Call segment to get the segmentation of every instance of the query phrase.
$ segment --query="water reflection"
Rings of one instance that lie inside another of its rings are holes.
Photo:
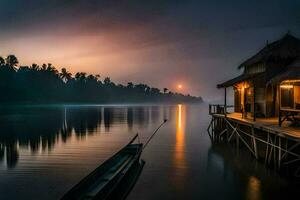
[[[181,169],[185,164],[185,152],[184,154],[185,148],[185,143],[184,139],[185,135],[185,106],[182,106],[180,103],[177,108],[176,115],[176,134],[175,153],[175,160],[176,166],[180,167]]]
[[[254,176],[250,176],[249,178],[247,190],[246,195],[246,199],[252,200],[253,199],[258,200],[262,199],[261,196],[261,181],[257,178]]]
[[[133,125],[133,108],[128,108],[127,113],[127,122],[128,128],[131,132]]]
[[[174,106],[78,106],[53,107],[0,108],[0,199],[59,199],[66,191],[126,144],[137,131],[141,133],[141,141],[145,141],[165,117],[168,121],[156,137],[143,153],[143,158],[148,162],[129,199],[254,199],[284,199],[288,195],[298,193],[298,188],[283,179],[274,172],[267,171],[263,165],[258,165],[251,156],[242,151],[237,155],[234,148],[230,149],[228,144],[211,144],[209,138],[205,132],[208,124],[207,107],[178,105]]]
[[[258,163],[247,150],[241,148],[240,156],[236,153],[235,148],[224,144],[214,144],[209,148],[207,160],[207,174],[213,182],[212,184],[218,183],[215,187],[216,190],[226,190],[231,195],[233,194],[237,197],[234,199],[247,199],[251,200],[270,199],[283,199],[287,184],[286,180],[282,179],[277,173],[267,168],[262,164]],[[293,193],[295,185],[287,190],[292,193]],[[225,183],[230,183],[229,186],[224,188]],[[230,184],[236,186],[236,188],[230,187]]]
[[[112,109],[108,107],[109,108],[104,108],[104,121],[105,131],[109,132],[110,126],[112,122],[113,124],[113,114]]]
[[[4,153],[5,153],[4,149],[4,145],[2,144],[0,144],[0,162],[2,162],[4,158]]]
[[[6,163],[8,168],[12,168],[16,166],[19,156],[18,147],[17,143],[11,143],[6,145],[6,157],[7,163]]]
[[[176,176],[176,187],[178,187],[178,189],[183,189],[185,180],[186,170],[185,146],[185,128],[186,112],[186,108],[184,105],[178,104],[176,110],[176,138],[174,154],[174,164],[176,168],[175,174]]]
[[[34,155],[50,152],[54,147],[60,143],[66,143],[70,142],[73,135],[77,140],[86,139],[87,136],[95,134],[101,127],[102,122],[105,132],[110,132],[110,129],[113,124],[127,124],[128,129],[127,131],[131,132],[133,128],[134,124],[145,125],[150,123],[150,119],[149,114],[151,110],[152,121],[156,121],[159,114],[159,110],[158,107],[86,107],[66,106],[64,107],[38,107],[6,108],[0,110],[0,163],[5,159],[4,165],[8,168],[15,168],[20,157],[19,149],[29,149],[31,154]]]

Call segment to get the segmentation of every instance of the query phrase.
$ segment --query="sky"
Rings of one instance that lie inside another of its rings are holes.
[[[217,101],[221,99],[224,91],[220,91],[216,88],[217,84],[232,78],[243,72],[236,69],[239,64],[265,46],[267,41],[271,42],[282,37],[289,30],[291,34],[300,38],[300,0],[229,0],[225,1],[215,0],[204,1],[198,0],[144,0],[108,0],[104,1],[98,0],[0,0],[1,9],[0,16],[0,56],[15,54],[19,59],[21,65],[51,63],[59,69],[65,67],[73,73],[83,71],[88,73],[99,74],[102,78],[109,76],[115,82],[125,84],[129,82],[138,83],[142,82],[155,87],[162,88],[166,87],[171,90],[202,97],[208,101]],[[182,85],[181,91],[177,87],[178,83]]]

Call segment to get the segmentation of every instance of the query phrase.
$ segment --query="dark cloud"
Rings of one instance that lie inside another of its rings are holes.
[[[233,0],[229,1],[173,0],[144,0],[109,0],[105,1],[97,0],[5,0],[1,2],[0,23],[0,41],[6,40],[10,41],[16,38],[27,44],[39,42],[40,46],[45,45],[44,49],[57,50],[54,45],[65,46],[85,39],[87,46],[77,51],[66,53],[63,57],[70,58],[78,56],[87,57],[96,57],[100,54],[109,56],[113,54],[124,55],[124,59],[129,54],[137,59],[128,58],[127,66],[139,65],[139,69],[123,77],[117,76],[121,82],[130,78],[137,81],[144,80],[151,84],[155,84],[160,87],[165,85],[177,78],[184,80],[189,83],[189,92],[196,94],[202,94],[210,99],[216,97],[217,92],[215,88],[216,83],[227,79],[239,73],[236,69],[237,65],[264,45],[267,39],[271,41],[280,37],[289,30],[300,38],[300,0],[253,0],[249,1]],[[10,49],[8,44],[2,52],[12,51],[23,52],[25,47],[15,42],[17,45]],[[156,72],[156,77],[149,77],[149,68]],[[101,52],[98,47],[107,45],[112,45]],[[156,82],[167,76],[161,84]],[[59,58],[54,56],[53,59]]]

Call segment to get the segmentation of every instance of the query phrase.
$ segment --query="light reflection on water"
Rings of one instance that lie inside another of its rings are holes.
[[[181,189],[184,188],[184,183],[186,172],[186,168],[185,147],[185,119],[186,121],[185,114],[185,105],[183,105],[179,104],[176,109],[176,138],[174,154],[174,158],[175,174],[178,180],[176,180],[176,185],[177,189]]]
[[[193,106],[181,105],[173,106],[72,106],[32,107],[12,107],[0,109],[0,199],[56,199],[63,195],[66,191],[91,171],[121,148],[139,131],[142,142],[146,140],[165,117],[168,121],[146,148],[142,156],[146,163],[142,174],[128,199],[253,199],[279,198],[283,194],[293,193],[293,187],[285,180],[256,162],[246,153],[237,154],[225,145],[212,144],[206,132],[209,119],[207,115],[207,105]]]
[[[176,138],[174,155],[175,159],[174,158],[176,167],[184,166],[185,164],[185,152],[184,154],[185,148],[185,143],[184,139],[185,135],[185,106],[182,106],[181,104],[179,105],[178,105],[176,113]]]
[[[246,196],[246,199],[250,199],[249,200],[253,199],[260,200],[261,198],[261,193],[260,195],[261,189],[261,183],[259,179],[254,176],[250,176],[249,179],[248,188]]]

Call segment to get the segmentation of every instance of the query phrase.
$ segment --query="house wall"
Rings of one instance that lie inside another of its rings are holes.
[[[266,109],[265,116],[268,117],[274,117],[276,112],[275,108],[276,104],[276,95],[275,97],[276,93],[276,87],[269,85],[271,86],[267,86],[265,90],[266,92],[266,107],[265,111]]]
[[[234,88],[234,112],[241,112],[241,107],[242,109],[241,102],[241,89]]]
[[[294,108],[294,89],[293,87],[291,88],[280,88],[281,106],[281,107],[286,108]]]
[[[276,89],[275,100],[275,116],[278,116],[279,115],[279,111],[280,97],[279,99],[280,95],[280,89],[279,85],[276,85]]]
[[[245,101],[245,90],[244,86],[241,90],[241,109],[244,109],[245,107],[244,103]]]
[[[255,84],[257,92],[256,93],[256,100],[257,104],[260,108],[262,114],[266,117],[274,117],[278,116],[279,110],[278,112],[279,104],[279,93],[278,89],[276,85],[271,86],[267,84],[267,80],[268,80],[278,74],[285,70],[286,63],[284,62],[269,62],[265,64],[257,64],[252,66],[248,66],[246,70],[245,68],[245,73],[253,73],[266,72],[266,74],[264,78],[253,80],[254,85]],[[300,101],[300,96],[299,98],[299,103]],[[299,92],[300,94],[300,90],[299,88]]]
[[[255,103],[257,104],[256,113],[259,114],[257,115],[262,117],[266,116],[266,88],[256,88],[255,90],[256,96]]]
[[[275,93],[276,87],[268,86],[267,88],[263,87],[258,87],[255,89],[256,97],[255,102],[256,100],[256,112],[258,117],[274,117],[276,113],[275,107],[277,103],[273,101],[276,99],[276,91]],[[245,104],[247,104],[251,106],[250,110],[247,111],[249,112],[253,112],[253,107],[252,103],[253,99],[253,87],[243,88],[245,87],[241,88],[234,88],[234,111],[237,112],[241,112],[242,107],[243,108],[245,109]],[[299,96],[300,94],[300,86],[299,88]],[[300,95],[299,97],[299,104],[300,102]]]
[[[243,82],[236,84],[234,87],[234,112],[242,112],[242,109],[244,109],[245,93],[245,88],[248,87],[249,87],[249,83],[245,82]]]
[[[253,95],[248,95],[247,93],[252,90],[253,86],[255,87],[255,93],[256,93],[255,97],[256,105],[257,117],[274,117],[278,116],[279,100],[280,102],[279,95],[279,88],[275,85],[271,86],[267,85],[269,80],[273,77],[284,71],[289,60],[285,60],[281,61],[276,61],[265,63],[260,63],[250,66],[244,67],[244,74],[254,74],[266,72],[258,76],[254,76],[253,79],[238,83],[233,86],[239,89],[235,94],[235,112],[239,112],[243,109],[248,109],[248,112],[253,112],[253,104],[250,102],[253,102]],[[294,100],[298,102],[300,108],[300,84],[298,90],[299,91],[295,95],[299,98]]]
[[[244,104],[245,102],[245,111],[247,112],[251,112],[252,114],[253,110],[252,106],[253,98],[253,87],[247,87],[249,88],[245,88],[244,93],[245,91],[245,96],[244,94],[245,99]]]
[[[300,86],[296,86],[295,84],[294,89],[294,108],[299,109],[300,109],[300,106],[299,108],[300,104]]]

